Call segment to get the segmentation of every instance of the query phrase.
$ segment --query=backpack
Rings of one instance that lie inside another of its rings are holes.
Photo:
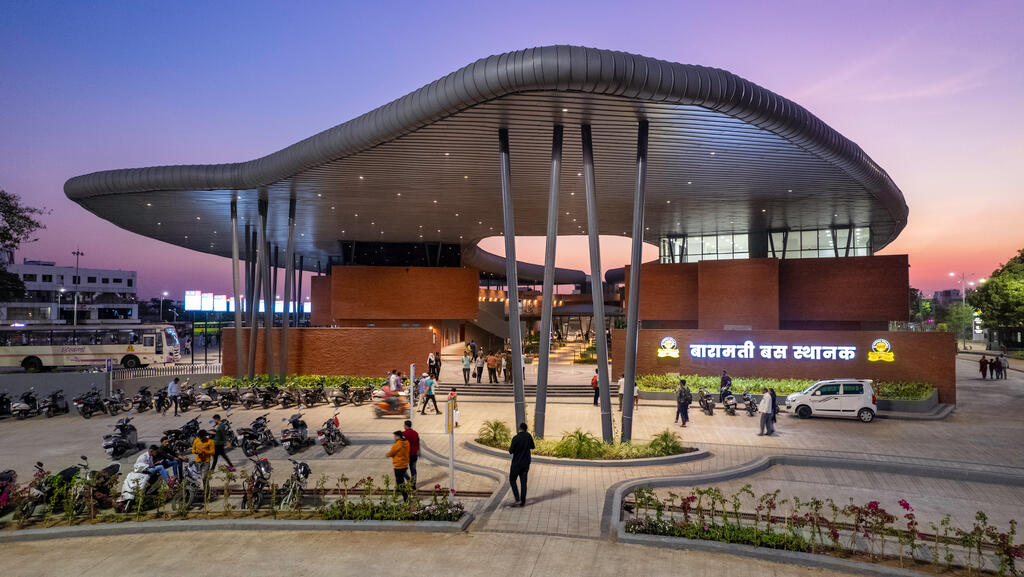
[[[683,404],[689,406],[692,402],[692,394],[689,390],[688,388],[684,390],[683,398],[682,400]]]

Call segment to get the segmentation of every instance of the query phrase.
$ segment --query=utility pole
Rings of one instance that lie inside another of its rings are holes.
[[[77,247],[72,253],[76,258],[74,281],[75,286],[74,305],[73,311],[74,315],[73,326],[77,326],[77,306],[79,298],[79,290],[78,286],[80,281],[79,264],[79,258],[85,254]]]

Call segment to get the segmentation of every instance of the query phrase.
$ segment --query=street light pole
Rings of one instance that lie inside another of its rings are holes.
[[[73,314],[74,312],[73,326],[77,326],[77,307],[79,296],[79,292],[78,287],[80,279],[79,266],[79,258],[85,254],[76,247],[76,250],[71,253],[76,257],[75,272],[73,280],[75,285],[74,305]]]
[[[159,320],[161,323],[164,322],[162,312],[163,314],[163,308],[164,302],[167,296],[168,296],[168,292],[167,291],[163,291],[162,293],[162,297],[160,301],[160,315]]]

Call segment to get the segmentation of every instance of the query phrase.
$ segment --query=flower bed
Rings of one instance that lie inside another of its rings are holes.
[[[636,382],[641,391],[666,392],[676,391],[680,379],[686,379],[688,388],[694,392],[702,388],[709,391],[717,391],[720,383],[720,376],[684,375],[659,374],[661,375],[637,375]],[[774,388],[777,394],[783,396],[802,391],[814,384],[817,380],[800,379],[752,378],[746,377],[732,377],[733,392],[740,394],[748,392],[759,394],[762,388]],[[932,394],[934,387],[926,383],[914,382],[876,382],[874,386],[877,397],[881,399],[894,400],[927,400]]]
[[[949,514],[937,524],[929,522],[928,533],[920,526],[910,502],[900,499],[896,510],[889,512],[877,501],[839,505],[831,499],[781,498],[779,490],[756,496],[748,484],[731,495],[725,495],[717,488],[695,488],[687,495],[669,494],[668,499],[661,499],[649,487],[634,490],[632,503],[624,502],[624,508],[636,516],[623,524],[627,533],[654,535],[732,543],[797,552],[825,554],[843,557],[856,556],[872,562],[895,563],[902,567],[908,562],[931,565],[935,570],[949,571],[959,567],[969,574],[985,570],[1001,575],[1019,575],[1018,560],[1024,557],[1024,545],[1015,544],[1016,522],[1011,520],[1006,531],[989,524],[986,513],[978,512],[971,527],[953,527]]]
[[[667,429],[648,442],[635,444],[617,442],[610,444],[605,443],[588,432],[577,429],[572,432],[567,432],[558,440],[536,439],[533,454],[537,455],[571,459],[612,460],[651,458],[682,454],[696,451],[696,448],[683,446],[678,434]],[[503,421],[485,421],[479,430],[476,442],[486,446],[505,450],[509,448],[512,436],[511,431]]]

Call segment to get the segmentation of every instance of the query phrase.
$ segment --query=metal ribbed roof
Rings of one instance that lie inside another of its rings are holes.
[[[585,233],[579,123],[593,124],[601,234],[624,235],[630,228],[637,119],[651,121],[646,224],[648,242],[669,234],[711,234],[780,228],[809,229],[838,225],[870,226],[875,251],[893,240],[906,224],[908,210],[899,188],[860,148],[795,103],[724,70],[668,62],[621,52],[553,45],[487,57],[384,106],[265,157],[236,164],[168,166],[105,171],[72,178],[64,185],[67,196],[101,217],[134,232],[201,251],[229,256],[229,203],[237,193],[242,217],[255,220],[256,200],[262,194],[271,201],[270,241],[284,245],[288,199],[297,198],[297,248],[310,262],[340,253],[338,240],[402,242],[456,242],[467,246],[502,232],[496,129],[507,126],[510,132],[517,235],[544,235],[551,131],[556,122],[566,127],[559,223],[560,234]]]

